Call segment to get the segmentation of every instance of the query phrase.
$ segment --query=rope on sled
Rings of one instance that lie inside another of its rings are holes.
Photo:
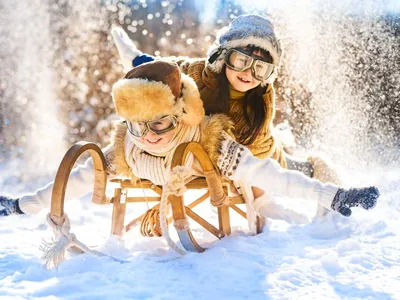
[[[122,262],[122,260],[118,259],[96,250],[91,249],[83,243],[79,241],[74,233],[70,233],[70,220],[65,212],[62,217],[51,216],[50,212],[46,218],[48,223],[53,230],[55,234],[55,238],[49,242],[43,241],[40,250],[44,252],[42,258],[44,261],[46,266],[49,270],[52,266],[57,267],[63,261],[65,260],[65,251],[69,248],[74,246],[80,249],[84,252],[88,253],[95,256],[105,256],[110,258],[115,261]],[[58,225],[53,219],[59,221],[63,225]]]
[[[160,223],[160,213],[159,209],[155,208],[151,208],[153,209],[148,209],[141,221],[140,231],[143,236],[148,237],[155,237],[153,236],[161,237],[162,235],[162,231]]]

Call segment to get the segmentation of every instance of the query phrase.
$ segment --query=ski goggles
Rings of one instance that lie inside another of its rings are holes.
[[[148,130],[157,135],[161,135],[174,129],[177,125],[177,117],[172,115],[168,115],[156,120],[140,122],[132,122],[128,120],[125,121],[128,129],[131,134],[136,137],[141,137],[146,135]]]
[[[260,81],[266,80],[270,77],[274,70],[274,64],[268,63],[253,55],[241,49],[230,49],[225,56],[225,62],[228,67],[233,70],[238,72],[242,72],[247,70],[251,68],[252,76],[256,79]]]

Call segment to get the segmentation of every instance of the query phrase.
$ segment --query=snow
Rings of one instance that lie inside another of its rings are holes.
[[[46,210],[35,216],[13,216],[0,219],[0,299],[261,299],[398,299],[400,295],[400,240],[398,232],[400,171],[397,169],[383,173],[379,170],[362,170],[356,173],[347,174],[346,183],[353,186],[376,184],[382,193],[378,207],[370,211],[355,209],[351,218],[344,218],[337,214],[331,215],[324,220],[312,220],[317,205],[301,199],[277,198],[279,203],[307,216],[311,222],[301,225],[292,225],[284,221],[270,220],[260,235],[252,236],[248,233],[246,221],[232,212],[233,235],[220,240],[216,240],[192,221],[191,228],[196,238],[209,249],[202,254],[192,253],[182,256],[167,248],[166,242],[161,238],[146,238],[141,236],[137,228],[127,233],[122,240],[115,236],[109,236],[111,221],[111,206],[103,207],[90,203],[90,194],[67,202],[66,210],[71,220],[72,230],[82,242],[123,261],[119,262],[107,257],[97,257],[86,254],[69,256],[57,269],[46,270],[41,259],[42,252],[38,249],[43,239],[48,240],[54,235],[45,220]],[[3,193],[21,193],[31,191],[43,184],[43,178],[22,183],[15,179],[16,161],[0,168],[0,187]],[[217,219],[214,209],[208,204],[203,204],[196,212],[215,223]],[[126,221],[145,211],[146,204],[130,204]],[[176,234],[171,230],[172,239],[178,240]],[[193,191],[189,198],[195,197]]]

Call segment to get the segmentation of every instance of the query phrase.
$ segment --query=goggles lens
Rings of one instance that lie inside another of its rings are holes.
[[[250,68],[252,72],[252,76],[256,79],[260,81],[268,79],[274,71],[274,65],[257,58],[255,58],[248,54],[242,52],[237,49],[232,49],[225,55],[225,62],[228,67],[238,72],[243,72]]]
[[[253,60],[254,59],[250,56],[249,56],[237,51],[233,51],[229,54],[228,55],[228,62],[229,66],[231,66],[239,70],[245,70],[251,67]]]
[[[145,135],[149,130],[155,134],[160,135],[165,133],[175,128],[177,123],[177,118],[171,115],[167,116],[161,118],[157,120],[141,122],[133,122],[126,120],[127,127],[131,134],[137,137],[141,137]]]
[[[253,66],[252,65],[253,77],[255,77],[257,79],[261,80],[269,78],[272,73],[273,73],[274,69],[274,65],[260,60],[255,60]]]

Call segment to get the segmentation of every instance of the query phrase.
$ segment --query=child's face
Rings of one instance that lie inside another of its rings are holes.
[[[246,92],[260,85],[261,81],[260,81],[256,79],[252,76],[251,69],[247,69],[246,71],[240,72],[233,70],[226,66],[225,70],[226,76],[229,82],[235,90],[243,92]],[[262,52],[260,50],[256,50],[252,53],[256,55],[262,56]]]
[[[150,150],[158,150],[162,148],[167,145],[171,141],[174,136],[176,129],[177,128],[174,129],[169,131],[163,134],[159,135],[158,135],[154,133],[149,130],[145,135],[139,138],[141,142],[145,144],[149,149]]]
[[[226,68],[226,76],[228,80],[234,89],[241,92],[246,92],[258,86],[261,82],[253,78],[252,73],[251,75],[251,70],[249,69],[243,72],[238,72],[228,68]]]

